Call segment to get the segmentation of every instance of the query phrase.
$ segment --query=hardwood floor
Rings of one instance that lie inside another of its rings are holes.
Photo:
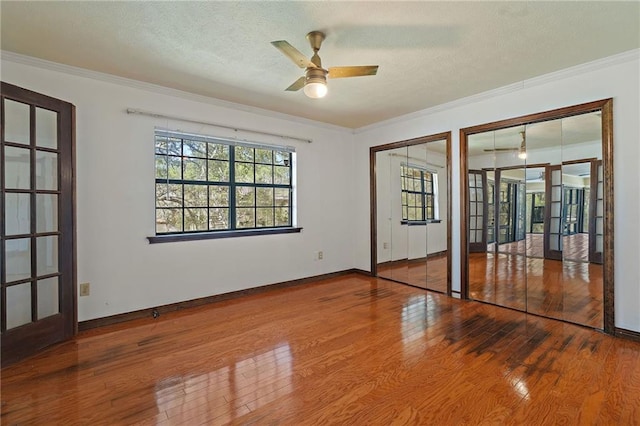
[[[390,279],[400,282],[443,293],[447,293],[447,254],[446,253],[433,256],[427,258],[386,263],[378,265],[378,276]]]
[[[604,328],[603,289],[603,266],[590,263],[531,258],[519,255],[482,253],[471,253],[469,257],[469,298],[549,317],[568,321],[600,329]]]
[[[599,333],[589,329],[476,302],[463,301],[384,280],[355,274],[316,283],[260,294],[147,319],[138,320],[81,333],[75,340],[56,346],[35,357],[2,370],[2,424],[118,425],[123,424],[206,424],[307,425],[330,424],[360,425],[417,424],[457,425],[466,424],[600,424],[631,425],[640,422],[640,344]]]
[[[540,258],[544,258],[544,238],[543,234],[533,234],[527,233],[525,240],[508,243],[500,244],[498,250],[501,253],[526,255],[529,257]],[[589,262],[589,234],[585,233],[563,236],[563,259],[584,262]],[[487,252],[495,252],[495,243],[490,243]]]

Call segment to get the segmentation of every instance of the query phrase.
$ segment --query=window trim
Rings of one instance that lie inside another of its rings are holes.
[[[150,244],[174,242],[206,240],[239,237],[263,235],[285,234],[294,233],[299,233],[304,229],[301,227],[280,227],[276,228],[264,228],[233,230],[207,231],[183,233],[162,234],[146,237]]]

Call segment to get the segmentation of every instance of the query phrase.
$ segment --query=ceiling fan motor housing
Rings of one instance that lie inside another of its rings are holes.
[[[322,68],[307,68],[305,76],[305,84],[314,83],[319,83],[326,84],[326,78],[328,71]]]

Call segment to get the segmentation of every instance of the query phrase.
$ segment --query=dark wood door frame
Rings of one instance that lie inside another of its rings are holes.
[[[613,164],[613,98],[591,102],[557,109],[460,129],[460,203],[461,207],[460,236],[461,248],[460,261],[461,296],[464,300],[469,298],[468,280],[469,276],[468,261],[469,257],[468,230],[467,225],[469,217],[468,180],[468,137],[474,134],[522,125],[526,125],[600,111],[602,123],[602,148],[604,175],[604,234],[605,232],[603,257],[604,269],[603,273],[604,321],[604,332],[611,334],[615,334],[614,305],[614,251],[613,247],[614,229]]]
[[[76,234],[75,149],[75,108],[73,104],[3,82],[1,86],[0,112],[4,123],[4,99],[12,100],[30,105],[30,150],[42,150],[46,148],[37,147],[35,141],[36,123],[35,125],[36,108],[48,109],[57,113],[57,132],[58,148],[49,152],[55,152],[59,157],[57,176],[59,188],[55,192],[58,196],[58,228],[57,235],[59,239],[58,266],[58,291],[59,313],[42,319],[36,319],[37,291],[33,291],[37,284],[37,272],[32,258],[31,277],[22,281],[31,283],[31,314],[32,322],[7,330],[5,318],[7,306],[5,280],[5,270],[2,271],[2,361],[3,367],[33,354],[37,351],[57,342],[65,340],[76,334],[78,329],[77,312],[77,257]],[[31,189],[31,239],[40,235],[35,229],[35,214],[33,210],[33,201],[37,192],[33,178],[35,172],[31,171],[32,176]],[[3,171],[1,178],[0,209],[4,209],[5,180]],[[4,164],[4,148],[0,154],[0,164]],[[5,136],[3,129],[2,136],[3,145],[12,143],[4,140]],[[2,229],[2,246],[7,237]],[[35,164],[31,153],[31,169]],[[4,247],[0,247],[0,254],[4,254]]]
[[[385,151],[432,142],[446,140],[447,189],[447,292],[448,296],[452,294],[451,279],[452,260],[451,251],[451,226],[452,194],[451,145],[451,132],[445,132],[411,139],[370,147],[370,245],[370,267],[372,276],[377,276],[377,198],[376,175],[376,154],[381,151]]]

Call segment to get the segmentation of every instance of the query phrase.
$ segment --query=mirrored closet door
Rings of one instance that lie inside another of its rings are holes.
[[[449,185],[449,157],[450,133],[445,133],[371,148],[372,226],[372,270],[376,276],[443,293],[450,293],[450,263],[449,250],[450,230]]]
[[[462,201],[466,219],[462,227],[465,243],[462,258],[463,293],[469,298],[608,331],[613,331],[612,228],[613,216],[611,138],[611,100],[605,100],[492,124],[465,129],[461,131],[462,177]]]

